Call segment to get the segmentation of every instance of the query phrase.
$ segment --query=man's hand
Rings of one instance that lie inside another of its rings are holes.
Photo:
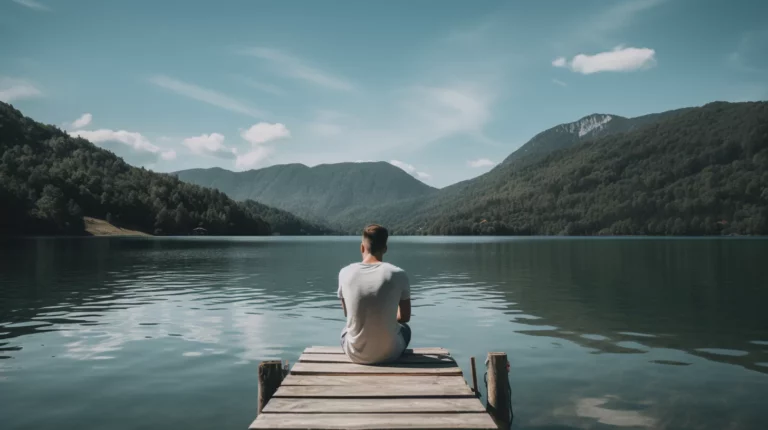
[[[411,316],[411,300],[409,299],[399,301],[397,319],[398,323],[409,323]]]

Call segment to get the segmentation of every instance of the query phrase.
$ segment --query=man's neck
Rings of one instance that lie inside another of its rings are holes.
[[[373,255],[375,254],[364,254],[362,263],[365,264],[377,264],[382,262],[383,260],[383,256]]]

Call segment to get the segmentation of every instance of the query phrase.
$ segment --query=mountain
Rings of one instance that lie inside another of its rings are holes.
[[[539,133],[504,160],[500,165],[507,165],[511,164],[522,165],[539,160],[544,156],[556,150],[563,149],[588,140],[600,137],[629,132],[640,128],[675,116],[685,112],[690,108],[686,108],[632,118],[626,118],[621,116],[605,114],[592,114],[574,122],[559,125]]]
[[[291,212],[309,219],[335,223],[344,218],[347,211],[371,207],[387,202],[393,202],[410,199],[423,199],[435,194],[437,190],[419,181],[401,169],[385,162],[349,163],[327,164],[310,167],[300,164],[279,165],[243,172],[233,172],[219,168],[186,170],[175,173],[180,180],[199,185],[216,188],[237,200],[253,199]]]
[[[373,208],[367,213],[350,213],[350,223],[359,223],[360,218],[381,218],[401,234],[555,234],[578,235],[607,234],[696,235],[719,234],[768,234],[768,102],[728,103],[716,102],[701,107],[643,118],[645,122],[626,131],[595,137],[574,145],[547,153],[532,161],[503,163],[485,175],[445,188],[426,201],[411,201]],[[579,127],[577,122],[562,128],[557,133],[577,135],[588,128],[587,135],[608,124],[603,116],[593,118]]]
[[[55,127],[35,122],[8,104],[0,103],[0,218],[0,234],[84,234],[84,216],[106,220],[118,226],[156,234],[188,234],[193,227],[202,226],[211,234],[242,235],[261,235],[273,233],[326,233],[328,229],[302,220],[288,213],[253,202],[237,203],[219,191],[185,183],[172,176],[130,166],[117,156],[81,138],[74,138]]]

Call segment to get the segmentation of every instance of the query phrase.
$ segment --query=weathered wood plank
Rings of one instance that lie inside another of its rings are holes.
[[[273,398],[264,409],[264,413],[375,413],[385,411],[389,413],[448,413],[485,412],[485,410],[477,399],[471,398],[450,398],[374,399],[317,399],[295,398]]]
[[[420,348],[406,349],[403,354],[406,355],[421,354],[450,355],[450,353],[447,349],[438,347],[430,347],[426,348]],[[310,354],[344,354],[344,353],[340,346],[313,346],[305,349],[303,353]]]
[[[433,429],[496,430],[497,428],[487,413],[480,413],[386,414],[262,414],[251,424],[250,429],[312,430],[339,430],[343,429],[362,430],[385,429]]]
[[[365,385],[394,385],[398,386],[413,385],[457,385],[466,386],[466,382],[462,376],[429,376],[407,375],[388,375],[384,376],[372,375],[337,375],[333,376],[321,375],[305,375],[289,374],[283,382],[280,387],[293,386],[342,386]]]
[[[450,364],[446,365],[430,365],[412,364],[392,366],[373,366],[344,363],[306,363],[298,362],[291,369],[291,374],[318,375],[344,375],[365,374],[388,375],[394,374],[409,375],[462,375],[461,369]]]
[[[387,397],[396,398],[453,397],[463,397],[475,399],[474,395],[469,387],[465,385],[445,385],[431,384],[417,385],[411,384],[397,385],[395,380],[388,385],[311,386],[281,386],[272,398],[378,398]],[[385,379],[399,379],[397,378],[381,378]]]
[[[400,363],[407,364],[419,363],[420,364],[432,364],[451,363],[455,364],[455,361],[449,355],[435,355],[437,354],[423,355],[406,355],[402,356],[397,360],[391,364],[395,365]],[[311,354],[305,353],[300,356],[299,362],[318,363],[352,363],[353,361],[345,354]]]

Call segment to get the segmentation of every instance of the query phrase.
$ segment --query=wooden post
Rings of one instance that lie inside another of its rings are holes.
[[[473,355],[472,357],[470,357],[471,366],[472,378],[473,386],[473,390],[476,396],[480,396],[479,392],[477,382],[476,363],[475,358]]]
[[[508,429],[511,424],[511,404],[508,375],[508,361],[506,353],[490,352],[487,358],[487,410],[496,423],[499,429]]]
[[[257,413],[261,414],[264,408],[277,390],[281,384],[284,376],[283,363],[279,361],[267,361],[259,363],[258,372],[258,406]]]

